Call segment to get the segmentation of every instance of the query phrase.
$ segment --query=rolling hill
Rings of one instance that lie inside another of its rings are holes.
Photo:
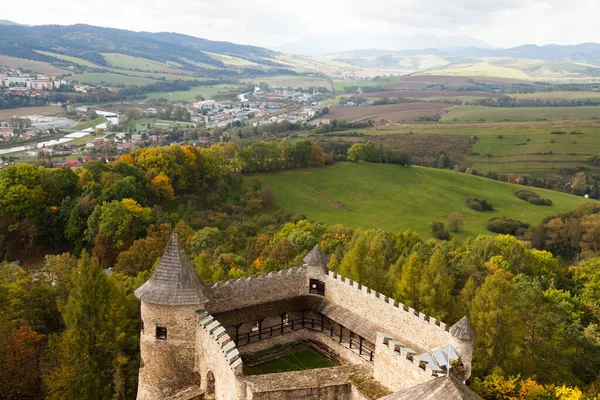
[[[339,223],[353,227],[395,230],[411,229],[427,235],[431,234],[430,222],[435,219],[445,221],[452,212],[459,211],[465,215],[465,229],[457,235],[462,238],[489,232],[485,229],[487,220],[495,216],[505,216],[532,224],[540,222],[544,217],[569,211],[587,199],[548,190],[532,189],[543,197],[553,200],[553,206],[535,206],[517,198],[514,194],[521,186],[450,171],[420,167],[404,167],[395,165],[339,163],[332,166],[319,169],[296,170],[255,176],[274,190],[276,203],[287,212],[302,213],[312,220],[332,225]],[[466,201],[469,196],[485,198],[493,203],[495,212],[477,212],[467,207]]]
[[[203,69],[195,63],[201,63],[219,68],[226,69],[231,66],[206,53],[214,53],[246,60],[251,64],[267,68],[281,68],[285,67],[274,61],[280,53],[260,47],[241,45],[227,42],[213,41],[175,33],[159,33],[139,32],[86,25],[61,26],[57,25],[27,26],[19,25],[0,25],[0,54],[44,62],[53,62],[58,58],[40,52],[48,52],[82,59],[102,67],[112,67],[111,60],[104,55],[117,53],[136,58],[142,58],[165,64],[174,63],[190,70]]]

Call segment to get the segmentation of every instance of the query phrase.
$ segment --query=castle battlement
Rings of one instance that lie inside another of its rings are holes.
[[[333,279],[356,289],[356,291],[374,299],[378,299],[389,306],[399,310],[401,310],[416,318],[440,329],[445,331],[449,331],[449,326],[433,317],[429,316],[401,303],[370,288],[359,283],[355,282],[350,279],[336,273],[330,270],[327,270],[327,276]]]
[[[151,278],[135,292],[141,303],[142,329],[140,337],[140,375],[137,400],[186,399],[198,398],[200,392],[218,400],[260,400],[329,398],[339,400],[353,400],[365,398],[344,378],[325,391],[314,378],[319,373],[300,371],[286,373],[290,384],[281,385],[276,378],[264,375],[259,378],[245,377],[240,349],[247,354],[250,347],[267,349],[290,340],[305,340],[297,331],[318,335],[326,340],[322,342],[333,354],[352,354],[350,358],[389,391],[401,391],[438,378],[450,364],[447,360],[460,358],[469,377],[473,340],[476,333],[466,317],[449,328],[446,324],[361,284],[327,269],[328,258],[317,245],[305,258],[302,266],[207,285],[198,278],[190,261],[173,234],[161,259]]]
[[[219,346],[226,361],[229,365],[236,375],[241,375],[243,370],[243,364],[240,353],[235,344],[222,325],[210,314],[204,314],[204,316],[198,323],[199,328],[203,329],[217,344]]]
[[[217,290],[225,286],[231,286],[247,284],[254,284],[256,281],[281,277],[293,275],[298,275],[305,276],[307,271],[306,266],[301,266],[299,267],[294,267],[277,271],[273,271],[266,274],[258,274],[240,278],[236,279],[230,279],[226,281],[222,281],[212,284],[211,288]]]

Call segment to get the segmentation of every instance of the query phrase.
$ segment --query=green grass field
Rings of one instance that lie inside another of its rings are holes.
[[[509,108],[493,107],[471,106],[459,106],[451,108],[449,112],[443,116],[443,122],[455,122],[498,121],[508,120],[515,121],[547,120],[551,121],[558,120],[574,120],[595,119],[600,118],[600,107],[593,106],[571,107],[519,107]]]
[[[162,120],[154,118],[144,118],[137,121],[136,122],[136,130],[138,131],[142,131],[147,130],[148,123],[149,124],[155,124],[153,123],[162,124],[166,124],[170,126],[168,127],[174,127],[178,125],[178,122],[165,120]],[[180,124],[184,124],[186,123],[182,123]],[[187,123],[190,124],[192,123]]]
[[[551,199],[554,204],[549,207],[532,205],[518,198],[514,194],[521,186],[444,170],[415,167],[408,168],[396,165],[339,163],[332,166],[316,169],[297,170],[255,176],[274,190],[276,203],[287,212],[302,213],[312,220],[331,225],[340,223],[352,227],[397,231],[409,228],[427,236],[431,235],[430,222],[436,219],[445,221],[452,212],[459,211],[465,215],[465,229],[456,235],[461,239],[488,232],[485,225],[492,216],[505,216],[537,225],[546,216],[566,212],[585,202],[583,198],[543,189],[532,189],[542,197]],[[488,199],[494,206],[496,211],[482,213],[469,209],[465,203],[469,196]]]
[[[513,123],[451,124],[413,124],[403,129],[386,131],[373,128],[356,130],[366,135],[406,134],[411,131],[421,134],[448,134],[470,136],[477,136],[478,139],[471,150],[476,153],[465,158],[477,171],[522,174],[539,177],[548,178],[562,175],[558,169],[585,166],[600,173],[600,169],[586,162],[591,155],[600,154],[600,125],[594,122],[577,122],[567,121],[563,123],[539,123],[531,122]],[[552,135],[552,131],[565,131],[565,135]],[[569,134],[575,131],[584,133],[580,135]]]
[[[531,80],[531,77],[527,74],[519,69],[500,65],[496,65],[486,62],[479,62],[475,63],[469,63],[454,65],[448,68],[436,69],[424,74],[439,75],[458,76],[481,77],[493,77],[526,80]]]
[[[202,95],[206,100],[211,99],[212,96],[218,93],[225,92],[230,92],[240,87],[234,84],[217,84],[219,85],[193,87],[193,88],[187,91],[171,92],[152,92],[147,94],[147,99],[152,99],[163,98],[174,101],[184,101],[191,102],[196,101],[196,95]]]
[[[255,78],[261,82],[267,82],[270,86],[279,87],[301,87],[309,89],[315,87],[324,87],[331,91],[332,89],[330,82],[326,79],[321,77],[301,76],[288,76],[280,75],[282,76],[265,77]]]
[[[555,92],[542,92],[522,94],[510,94],[510,97],[526,100],[542,99],[555,100],[563,100],[561,99],[570,100],[589,100],[600,100],[600,92],[584,91],[557,91]]]
[[[81,130],[96,126],[105,122],[107,122],[105,118],[101,116],[98,116],[98,117],[92,120],[84,122],[79,123],[69,128],[69,129],[74,130]]]
[[[180,66],[180,64],[174,63],[165,63],[140,57],[135,57],[123,54],[115,53],[101,53],[108,63],[116,68],[127,69],[138,69],[146,71],[150,71],[163,70],[171,68],[176,68]]]
[[[97,84],[120,85],[143,85],[157,82],[155,80],[141,77],[108,73],[85,73],[81,74],[77,74],[67,77],[68,80],[79,81],[85,84]]]
[[[44,51],[34,50],[38,53],[46,55],[60,59],[66,61],[92,68],[103,68],[89,61],[79,58],[50,52]]]
[[[329,368],[337,365],[337,363],[331,361],[326,358],[313,349],[304,345],[299,344],[297,345],[288,345],[266,350],[253,355],[251,359],[259,359],[275,352],[280,352],[283,356],[272,361],[270,361],[250,367],[244,367],[244,375],[254,375],[285,372],[305,370],[320,368]]]
[[[248,60],[223,54],[220,54],[204,51],[205,54],[214,59],[220,61],[227,66],[234,67],[255,67],[260,65]]]

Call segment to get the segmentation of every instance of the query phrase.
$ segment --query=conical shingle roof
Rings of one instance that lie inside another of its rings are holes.
[[[449,331],[454,337],[464,341],[471,341],[476,338],[477,334],[474,328],[468,318],[464,316],[451,327]]]
[[[303,262],[308,265],[320,267],[324,268],[328,265],[329,261],[328,257],[324,254],[318,244],[304,257]]]
[[[198,277],[189,259],[182,248],[180,248],[175,231],[169,238],[167,246],[151,278],[135,291],[136,297],[142,301],[147,303],[173,306],[196,305],[203,306],[208,300],[207,294],[208,290],[204,284]]]
[[[384,397],[381,400],[467,400],[482,400],[481,397],[454,376],[448,376],[435,378],[423,383]]]

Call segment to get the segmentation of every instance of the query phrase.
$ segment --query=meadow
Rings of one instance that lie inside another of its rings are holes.
[[[115,53],[101,53],[108,63],[116,68],[127,69],[137,69],[145,71],[159,71],[168,70],[180,66],[180,64],[169,62],[165,63],[140,57],[135,57],[123,54]]]
[[[112,73],[100,73],[87,73],[71,75],[67,79],[80,82],[86,84],[96,84],[119,85],[144,85],[157,82],[153,79],[142,77]]]
[[[455,235],[462,239],[487,232],[486,227],[487,220],[495,216],[505,216],[532,224],[538,224],[544,217],[568,211],[589,200],[583,198],[544,189],[532,189],[542,197],[552,199],[553,206],[535,206],[517,198],[514,194],[521,186],[451,171],[418,167],[404,167],[396,165],[339,163],[332,166],[316,169],[296,170],[254,176],[275,191],[275,203],[288,212],[305,214],[309,219],[331,225],[340,223],[355,228],[398,230],[411,229],[431,237],[431,221],[437,219],[444,221],[456,210],[465,215],[464,230]],[[466,200],[471,196],[488,199],[495,206],[495,212],[477,212],[467,207]]]
[[[77,64],[92,68],[103,68],[89,61],[80,58],[64,55],[51,52],[45,51],[36,50],[37,53],[43,54],[49,56],[54,57],[61,60]]]
[[[219,85],[203,86],[194,87],[187,91],[167,92],[152,92],[147,94],[147,100],[162,98],[174,101],[183,101],[192,102],[196,101],[196,96],[199,95],[203,96],[207,100],[216,94],[229,92],[238,89],[240,85],[230,84],[217,84]]]
[[[309,76],[303,76],[283,75],[281,76],[263,77],[255,78],[261,82],[264,82],[271,86],[278,87],[300,87],[310,89],[314,87],[324,87],[331,91],[332,87],[330,83],[326,78]]]
[[[510,94],[510,96],[518,99],[529,100],[541,99],[554,100],[600,100],[600,92],[590,91],[555,91],[551,92],[541,92],[522,94]]]
[[[5,66],[15,68],[19,68],[53,76],[60,76],[68,73],[68,71],[54,66],[48,63],[44,62],[29,60],[7,56],[5,55],[0,55],[0,66]]]
[[[512,107],[508,108],[475,106],[458,106],[452,108],[449,113],[445,114],[442,122],[466,122],[489,121],[520,121],[543,120],[553,121],[556,120],[571,120],[594,119],[600,118],[600,107],[592,106],[570,107]]]
[[[600,123],[596,121],[546,121],[542,122],[514,122],[418,124],[406,124],[389,127],[358,129],[358,133],[373,136],[375,141],[394,146],[398,144],[404,149],[410,152],[414,150],[406,144],[407,140],[397,140],[401,136],[412,137],[413,141],[432,134],[439,135],[434,145],[452,145],[448,140],[443,140],[444,136],[472,138],[477,137],[470,151],[457,158],[465,160],[476,170],[486,172],[491,171],[499,173],[514,173],[546,178],[554,177],[558,175],[569,176],[573,173],[565,173],[560,169],[584,166],[592,171],[600,171],[599,167],[594,166],[587,161],[591,155],[600,154]],[[557,135],[551,132],[566,132]],[[571,134],[571,132],[579,132],[582,134]],[[433,151],[438,146],[432,146]]]

